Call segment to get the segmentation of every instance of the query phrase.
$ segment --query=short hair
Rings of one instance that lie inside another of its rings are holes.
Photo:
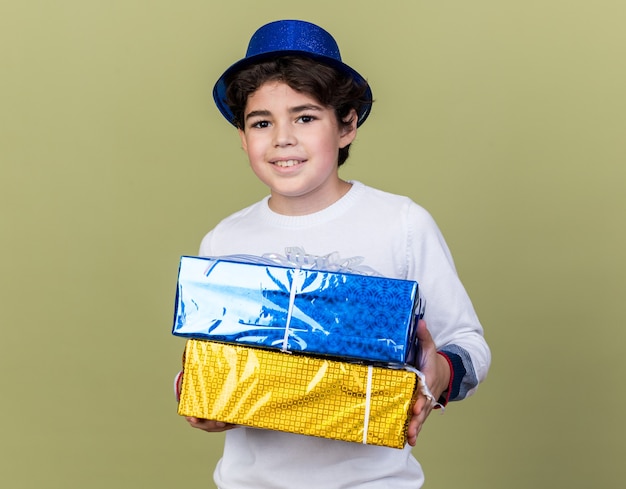
[[[260,86],[269,81],[277,81],[285,83],[294,90],[308,95],[316,99],[321,104],[334,110],[339,126],[349,127],[357,116],[354,113],[351,119],[347,119],[353,108],[357,114],[364,105],[372,105],[372,100],[367,100],[367,84],[357,84],[351,76],[342,73],[327,65],[304,56],[281,56],[269,60],[257,63],[236,72],[226,80],[226,101],[233,114],[233,124],[240,129],[244,130],[244,113],[248,97],[254,93]],[[345,147],[339,149],[338,160],[339,167],[348,159],[350,143]]]

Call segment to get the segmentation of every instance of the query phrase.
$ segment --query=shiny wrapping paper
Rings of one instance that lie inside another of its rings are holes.
[[[184,337],[256,346],[386,364],[413,364],[416,356],[416,318],[423,314],[424,302],[421,298],[417,282],[355,273],[301,269],[264,263],[248,263],[222,258],[209,258],[182,256],[179,269],[173,334]]]
[[[178,411],[180,415],[197,417],[253,427],[403,449],[406,441],[406,431],[411,409],[417,394],[418,376],[411,371],[342,362],[324,358],[208,341],[190,339],[186,344],[183,376]]]

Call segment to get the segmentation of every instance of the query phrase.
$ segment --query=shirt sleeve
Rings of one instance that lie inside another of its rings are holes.
[[[424,319],[440,353],[445,357],[451,368],[451,380],[445,401],[458,401],[473,394],[479,385],[486,377],[491,361],[491,353],[484,336],[483,328],[476,314],[472,303],[458,275],[449,249],[438,227],[428,212],[416,204],[412,204],[407,212],[409,272],[409,276],[416,280],[426,301]]]

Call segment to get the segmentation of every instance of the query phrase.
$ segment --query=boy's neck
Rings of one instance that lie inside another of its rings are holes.
[[[335,191],[331,193],[319,194],[315,193],[302,196],[294,197],[272,194],[268,202],[269,208],[278,214],[290,216],[302,216],[312,214],[323,210],[329,207],[346,195],[353,185],[346,181],[339,179],[338,184]]]

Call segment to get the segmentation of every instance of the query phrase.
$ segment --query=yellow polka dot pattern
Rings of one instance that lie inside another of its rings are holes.
[[[291,432],[340,440],[363,443],[365,425],[367,424],[366,444],[404,448],[410,409],[415,400],[418,380],[415,374],[407,371],[373,366],[370,395],[369,418],[366,424],[368,367],[364,365],[223,343],[192,339],[187,341],[185,353],[184,370],[178,414],[267,429]]]

